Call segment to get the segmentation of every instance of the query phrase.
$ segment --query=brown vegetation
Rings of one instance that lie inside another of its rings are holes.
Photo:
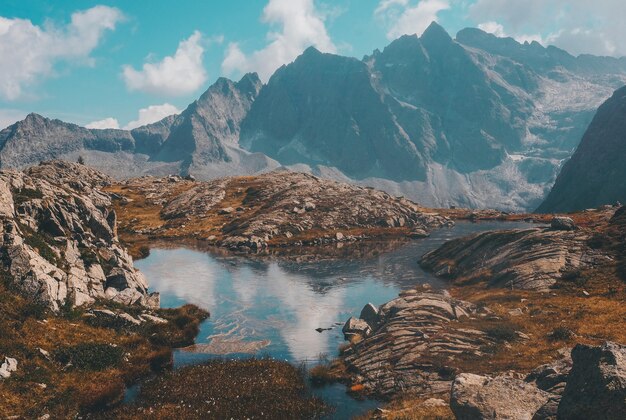
[[[199,321],[209,315],[189,305],[178,310],[161,310],[154,314],[169,320],[168,324],[131,328],[115,326],[92,325],[81,309],[66,311],[59,315],[50,314],[45,308],[15,292],[6,276],[2,276],[0,286],[0,357],[6,356],[18,359],[18,370],[8,379],[0,381],[0,417],[37,418],[47,413],[53,418],[70,418],[118,403],[123,397],[126,386],[171,364],[171,346],[192,341],[196,334]]]
[[[158,377],[145,383],[142,387],[136,404],[122,407],[105,415],[122,419],[157,419],[256,418],[299,419],[318,418],[330,410],[321,400],[310,396],[304,378],[304,371],[284,362],[267,359],[249,359],[235,361],[215,360],[202,365],[184,368]]]

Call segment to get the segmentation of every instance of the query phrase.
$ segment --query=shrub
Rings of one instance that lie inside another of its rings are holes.
[[[53,352],[54,359],[63,364],[71,363],[74,368],[82,370],[88,370],[97,371],[117,366],[121,363],[123,356],[123,349],[109,344],[89,343],[81,343],[73,346],[61,347]]]
[[[33,199],[40,199],[44,197],[41,191],[33,189],[24,188],[13,193],[13,197],[15,205],[17,206]]]
[[[516,331],[512,326],[508,325],[498,325],[493,327],[486,330],[487,335],[491,338],[498,342],[507,342],[514,341],[518,337]]]
[[[548,334],[549,338],[553,341],[567,341],[571,339],[574,335],[573,331],[565,327],[561,326],[562,327],[558,327]]]

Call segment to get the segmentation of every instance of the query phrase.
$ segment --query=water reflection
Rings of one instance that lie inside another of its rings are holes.
[[[342,341],[341,324],[351,315],[357,314],[365,303],[381,304],[396,297],[401,290],[423,283],[429,283],[438,288],[446,285],[423,271],[417,263],[419,257],[452,238],[480,231],[528,225],[524,223],[491,222],[478,224],[463,223],[454,228],[436,231],[430,238],[399,244],[392,251],[360,248],[355,255],[340,249],[340,259],[329,254],[320,259],[304,257],[281,259],[236,257],[222,252],[209,252],[182,248],[164,249],[153,249],[149,257],[135,264],[148,278],[151,288],[161,293],[163,307],[174,307],[190,302],[210,311],[212,317],[202,325],[197,343],[210,345],[194,349],[221,355],[225,352],[248,353],[258,349],[275,357],[291,361],[312,360],[324,353],[333,355]],[[191,353],[177,353],[177,363],[187,363],[196,359]],[[333,329],[320,333],[315,330],[320,327]]]

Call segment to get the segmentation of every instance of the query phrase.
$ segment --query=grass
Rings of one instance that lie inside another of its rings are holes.
[[[156,311],[155,315],[170,319],[185,320],[178,323],[172,322],[164,325],[162,330],[155,325],[137,329],[111,328],[104,325],[92,325],[82,316],[80,311],[53,315],[44,307],[17,292],[6,273],[0,271],[0,357],[7,356],[18,359],[18,370],[9,379],[0,381],[0,417],[37,418],[47,413],[53,418],[75,418],[118,403],[124,395],[125,387],[144,377],[171,367],[172,353],[168,344],[193,341],[192,335],[201,321],[193,317],[205,318],[208,314],[191,306],[175,310]],[[39,349],[49,352],[47,357]]]
[[[71,365],[72,369],[99,371],[109,368],[117,367],[121,364],[124,352],[122,348],[108,344],[102,343],[81,343],[71,346],[63,346],[58,348],[53,351],[53,358],[63,365]]]
[[[143,385],[135,405],[122,407],[106,415],[123,419],[160,419],[175,418],[194,419],[217,418],[286,418],[301,419],[318,418],[330,410],[319,398],[311,396],[306,385],[304,372],[288,363],[269,359],[249,359],[232,361],[220,360],[212,361],[207,364],[183,368],[148,381]]]

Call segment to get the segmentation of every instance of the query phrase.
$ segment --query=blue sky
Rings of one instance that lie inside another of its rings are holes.
[[[596,0],[591,6],[587,0],[217,0],[206,1],[138,0],[131,1],[4,0],[0,6],[0,126],[4,127],[32,111],[63,120],[96,127],[133,127],[181,110],[200,95],[219,76],[236,78],[246,71],[258,71],[265,81],[275,68],[294,59],[306,46],[313,45],[322,50],[360,58],[405,33],[420,33],[433,20],[437,20],[452,34],[466,26],[477,26],[501,36],[512,36],[521,41],[534,40],[563,47],[574,53],[592,53],[604,55],[625,55],[626,49],[617,40],[626,39],[626,31],[621,23],[626,15],[626,1]]]

